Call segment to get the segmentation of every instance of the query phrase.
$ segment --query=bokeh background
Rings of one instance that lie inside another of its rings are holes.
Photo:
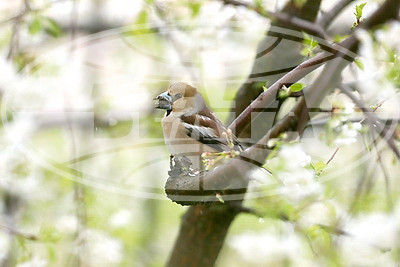
[[[163,266],[169,255],[179,228],[180,218],[187,208],[172,202],[165,196],[164,189],[169,163],[169,155],[163,143],[160,121],[164,112],[155,109],[152,99],[175,81],[186,81],[197,87],[220,119],[227,123],[232,119],[230,109],[236,92],[251,71],[258,44],[271,24],[269,20],[246,8],[226,5],[219,1],[27,0],[3,0],[0,4],[0,92],[1,96],[0,203],[0,259],[2,266]],[[399,261],[400,213],[399,190],[399,161],[363,120],[362,112],[344,95],[336,90],[324,100],[322,107],[336,111],[315,116],[301,141],[291,142],[281,141],[264,166],[274,174],[261,170],[251,174],[253,180],[245,204],[255,209],[260,216],[244,213],[235,220],[218,261],[218,266],[288,266],[344,265],[349,266],[392,266]],[[382,120],[390,121],[395,137],[399,136],[397,123],[399,119],[400,24],[397,20],[374,33],[360,32],[359,37],[362,43],[357,62],[346,69],[343,76],[345,81],[360,89],[366,102]],[[331,25],[327,31],[332,40],[339,40],[349,33],[354,20],[354,5],[367,2],[362,15],[368,17],[378,6],[381,1],[368,0],[351,4]],[[280,10],[287,2],[282,0],[262,1],[264,8],[271,11]],[[321,10],[328,10],[336,1],[324,0]],[[306,43],[297,43],[305,49],[304,57],[312,56]],[[314,72],[300,82],[308,84],[316,77]],[[293,103],[289,101],[282,110],[288,110]]]

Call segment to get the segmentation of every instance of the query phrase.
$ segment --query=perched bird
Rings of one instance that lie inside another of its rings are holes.
[[[166,145],[171,155],[175,157],[184,157],[189,159],[193,165],[193,168],[198,170],[202,169],[202,163],[201,155],[205,152],[218,152],[234,150],[241,151],[242,147],[235,136],[231,135],[230,142],[227,136],[227,130],[221,122],[207,106],[202,96],[195,88],[188,84],[182,82],[178,82],[171,85],[168,90],[155,98],[158,102],[155,108],[165,109],[166,113],[161,122]]]

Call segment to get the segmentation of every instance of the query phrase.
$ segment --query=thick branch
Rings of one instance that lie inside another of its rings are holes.
[[[214,266],[216,260],[223,245],[225,236],[232,221],[238,213],[237,210],[233,209],[226,205],[219,205],[207,206],[192,206],[182,218],[182,223],[186,227],[181,227],[179,237],[180,237],[176,243],[169,262],[168,262],[167,266],[173,267],[188,266]]]

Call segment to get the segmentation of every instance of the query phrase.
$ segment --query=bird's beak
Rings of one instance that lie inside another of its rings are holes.
[[[168,92],[164,92],[153,99],[159,101],[157,102],[155,107],[161,109],[172,110],[172,98],[169,94],[168,96]]]

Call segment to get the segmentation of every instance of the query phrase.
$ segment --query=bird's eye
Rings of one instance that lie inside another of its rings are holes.
[[[173,102],[174,102],[179,99],[182,98],[182,94],[179,93],[175,95],[172,97]]]

